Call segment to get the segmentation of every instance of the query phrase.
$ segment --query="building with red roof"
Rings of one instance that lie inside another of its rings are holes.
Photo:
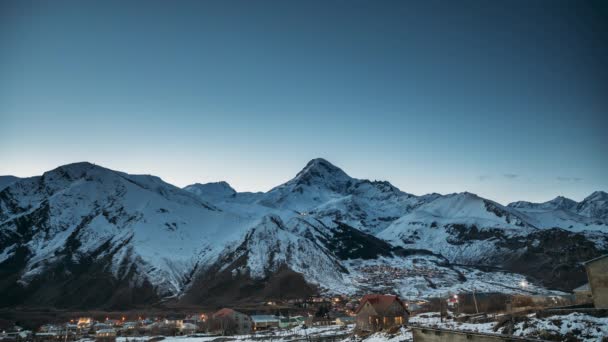
[[[400,326],[407,323],[409,316],[409,312],[406,306],[397,295],[388,295],[368,294],[362,298],[358,307],[355,312],[356,316],[356,328],[361,331],[378,331],[396,326]]]
[[[224,308],[212,314],[211,327],[212,331],[223,335],[242,334],[249,334],[252,330],[253,324],[250,316],[232,309]]]

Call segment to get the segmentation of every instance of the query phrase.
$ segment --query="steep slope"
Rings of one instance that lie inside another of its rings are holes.
[[[441,294],[473,286],[478,289],[507,292],[519,290],[508,287],[525,274],[547,286],[569,290],[585,280],[581,262],[608,252],[608,234],[604,228],[606,193],[596,192],[580,203],[561,198],[541,204],[519,202],[506,207],[470,193],[415,196],[401,191],[389,183],[355,179],[324,159],[314,159],[292,180],[265,193],[238,193],[226,183],[196,184],[180,189],[150,175],[131,175],[86,163],[65,165],[36,177],[15,180],[0,192],[0,305],[124,308],[160,302],[179,305],[220,304],[277,298],[301,297],[316,293],[363,293],[367,291],[394,291],[411,298]],[[546,291],[540,287],[533,287],[536,292]]]
[[[576,208],[576,212],[580,215],[595,219],[600,219],[608,222],[608,193],[601,191],[596,191],[579,203]]]
[[[283,218],[287,219],[291,216],[298,215],[312,215],[327,222],[337,221],[342,222],[367,232],[375,233],[385,228],[393,221],[428,199],[427,197],[421,198],[403,192],[387,182],[363,180],[352,178],[339,168],[321,158],[311,160],[293,179],[269,191],[257,203],[263,206],[279,211]]]
[[[290,231],[278,216],[269,215],[263,218],[249,230],[240,244],[226,247],[217,260],[211,264],[199,267],[192,285],[188,287],[185,295],[180,299],[181,303],[195,303],[252,301],[270,297],[279,298],[299,298],[318,292],[318,287],[345,291],[344,275],[347,271],[341,265],[332,252],[319,245],[315,241]],[[284,282],[291,284],[292,288],[284,288],[276,294],[269,291],[277,286],[282,287]]]
[[[64,166],[48,172],[41,176],[18,181],[0,192],[0,272],[7,277],[0,285],[3,293],[13,293],[17,296],[3,296],[5,301],[18,300],[41,303],[43,298],[51,302],[63,298],[71,298],[61,291],[71,288],[71,283],[82,286],[80,278],[92,273],[110,283],[128,284],[130,288],[149,288],[148,293],[163,296],[178,294],[188,279],[188,275],[199,260],[213,254],[225,243],[240,239],[243,227],[249,224],[240,217],[223,212],[189,193],[163,182],[159,178],[150,176],[134,176],[106,169],[87,163],[79,163]],[[101,297],[94,291],[94,301],[99,303],[112,298],[111,292]],[[51,292],[48,284],[57,284]],[[77,297],[87,299],[84,293]],[[215,235],[221,239],[211,239]],[[118,299],[116,305],[123,304]]]
[[[580,264],[589,259],[608,252],[608,234],[596,231],[571,229],[573,227],[551,228],[571,223],[559,216],[563,211],[563,205],[574,208],[572,204],[560,199],[545,204],[533,205],[521,202],[505,207],[499,204],[468,193],[460,193],[441,197],[416,209],[393,223],[377,236],[403,248],[429,249],[446,257],[452,262],[470,265],[489,265],[502,267],[510,271],[525,274],[553,288],[568,290],[585,281],[586,275]],[[581,226],[580,215],[573,214],[580,219],[567,217]],[[554,222],[558,226],[551,226],[550,222]]]
[[[601,231],[608,232],[608,221],[605,216],[608,211],[608,196],[605,192],[598,191],[589,196],[579,203],[561,196],[559,196],[552,200],[542,203],[535,203],[520,201],[507,205],[525,214],[533,224],[540,228],[562,228],[567,230],[576,232],[595,231]]]
[[[234,196],[237,192],[226,182],[223,181],[219,182],[202,184],[198,183],[194,184],[184,187],[184,190],[188,191],[208,201],[220,200],[229,197]]]
[[[535,203],[523,201],[514,202],[509,204],[508,206],[514,208],[524,210],[538,210],[542,211],[557,210],[571,210],[575,208],[578,203],[568,198],[562,196],[558,196],[552,200],[542,203]]]
[[[522,281],[524,276],[498,271],[482,271],[474,267],[455,266],[442,256],[427,251],[397,248],[377,238],[341,223],[329,227],[320,220],[309,217],[296,217],[285,223],[277,216],[267,216],[249,232],[241,245],[226,248],[216,263],[198,270],[195,279],[179,300],[181,305],[200,304],[225,305],[229,303],[249,303],[269,298],[278,299],[298,298],[319,292],[331,294],[361,294],[369,292],[397,292],[405,298],[416,299],[422,297],[444,295],[449,292],[466,291],[473,287],[481,291],[499,291],[507,293],[516,293],[523,290],[512,286]],[[528,290],[538,293],[550,293],[543,288],[533,285]]]
[[[0,191],[2,190],[11,184],[21,179],[21,178],[13,176],[7,175],[5,176],[0,176]]]
[[[409,248],[428,249],[441,254],[454,262],[482,264],[487,263],[492,264],[495,257],[502,255],[503,251],[497,246],[497,242],[506,238],[525,235],[537,229],[527,222],[521,214],[516,211],[470,193],[460,193],[440,197],[420,207],[391,224],[388,228],[378,234],[379,237],[397,245]]]

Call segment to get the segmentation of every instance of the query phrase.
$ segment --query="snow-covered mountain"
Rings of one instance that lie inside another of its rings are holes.
[[[351,178],[344,171],[325,160],[320,158],[311,160],[293,179],[272,189],[264,195],[257,203],[266,207],[279,210],[285,213],[294,213],[306,215],[311,215],[329,222],[336,220],[346,223],[363,231],[374,233],[386,228],[390,223],[422,203],[434,196],[419,197],[403,192],[386,181],[373,181]]]
[[[594,219],[603,220],[605,221],[608,220],[608,193],[601,191],[596,191],[589,196],[585,198],[582,202],[578,203],[576,207],[576,212],[581,215]]]
[[[602,191],[596,191],[579,203],[573,200],[560,196],[552,200],[542,203],[533,203],[521,201],[509,204],[508,207],[513,208],[525,214],[529,217],[529,221],[542,228],[551,228],[556,227],[578,232],[589,231],[597,231],[606,232],[608,228],[608,194]]]
[[[202,184],[198,183],[191,185],[185,187],[184,190],[188,191],[195,194],[200,197],[210,201],[224,199],[236,195],[237,192],[225,181],[221,181],[219,182]]]
[[[152,287],[154,295],[163,296],[172,295],[181,291],[196,263],[218,250],[222,243],[236,241],[242,237],[241,225],[250,224],[245,219],[218,209],[188,192],[168,184],[156,177],[124,174],[87,163],[79,163],[59,167],[40,176],[26,179],[14,183],[0,192],[0,271],[11,283],[4,284],[3,291],[38,298],[51,291],[61,291],[71,288],[64,283],[84,281],[78,277],[88,277],[90,272],[114,285],[128,284],[128,289]]]
[[[397,245],[410,248],[427,249],[440,253],[455,262],[466,263],[488,264],[496,255],[500,255],[504,253],[496,243],[499,239],[529,234],[538,229],[527,222],[522,214],[512,209],[467,192],[443,196],[423,205],[394,222],[386,229],[378,234],[379,237]]]
[[[548,285],[566,289],[584,280],[584,273],[579,264],[593,256],[605,253],[608,246],[608,222],[601,219],[585,217],[569,211],[563,208],[578,208],[577,203],[573,204],[562,198],[540,204],[517,202],[505,207],[497,203],[469,193],[461,193],[442,196],[417,208],[394,222],[377,236],[395,245],[407,248],[424,248],[443,255],[453,262],[471,265],[488,265],[499,266],[535,277]]]
[[[580,203],[560,199],[541,204],[519,202],[505,206],[469,193],[415,196],[404,192],[386,182],[355,179],[324,159],[313,159],[291,180],[265,193],[240,193],[224,182],[191,185],[181,189],[148,175],[131,175],[87,163],[65,165],[36,177],[11,180],[0,192],[0,290],[3,294],[0,305],[46,305],[82,307],[127,307],[169,300],[178,304],[195,304],[212,301],[223,302],[308,295],[316,292],[357,293],[380,289],[397,292],[407,297],[426,296],[474,286],[478,289],[514,291],[503,284],[512,283],[524,275],[535,277],[540,269],[560,265],[538,277],[538,284],[564,289],[576,286],[585,277],[580,262],[606,252],[608,244],[606,228],[606,193],[596,192]],[[481,272],[478,265],[502,267],[503,271]]]
[[[576,207],[578,203],[568,198],[562,196],[558,196],[552,200],[542,203],[535,203],[523,201],[514,202],[509,204],[508,206],[514,208],[525,210],[542,210],[546,211],[553,210],[572,210]]]
[[[13,183],[19,180],[21,178],[17,177],[8,175],[6,176],[0,176],[0,191],[8,186]]]

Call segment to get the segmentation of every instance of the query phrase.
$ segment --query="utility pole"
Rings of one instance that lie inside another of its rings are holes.
[[[439,302],[440,316],[440,321],[443,322],[444,320],[443,302],[443,298],[440,294],[439,298]]]
[[[476,312],[478,315],[479,313],[478,306],[476,298],[476,292],[474,287],[473,290],[473,296]]]

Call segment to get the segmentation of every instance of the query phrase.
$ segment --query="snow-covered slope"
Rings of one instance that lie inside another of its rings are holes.
[[[608,193],[601,191],[596,191],[586,198],[576,206],[576,212],[581,215],[594,219],[608,220]]]
[[[12,290],[17,291],[34,284],[42,276],[64,268],[69,274],[71,267],[76,269],[98,263],[100,272],[128,282],[134,286],[150,285],[159,296],[178,294],[188,280],[188,275],[200,260],[211,257],[226,244],[242,238],[243,228],[250,224],[246,219],[220,210],[191,194],[152,176],[135,176],[113,171],[87,163],[78,163],[64,166],[48,172],[40,177],[29,178],[15,183],[0,192],[0,261],[3,268],[7,263],[18,268],[14,275],[17,284]]]
[[[560,196],[552,200],[542,203],[534,203],[522,201],[509,204],[508,207],[513,208],[523,213],[528,217],[528,221],[540,228],[552,228],[556,227],[577,232],[593,231],[608,232],[608,194],[598,190],[579,203],[570,199]]]
[[[467,263],[483,263],[503,253],[496,245],[498,238],[526,235],[538,229],[526,221],[520,213],[512,209],[467,192],[443,196],[420,207],[394,222],[386,229],[378,234],[379,237],[397,245],[409,248],[426,249],[442,254],[453,261]]]
[[[13,176],[8,175],[6,176],[0,176],[0,191],[16,181],[18,181],[20,178]]]
[[[329,222],[337,220],[355,227],[361,230],[374,233],[383,229],[389,224],[415,207],[428,200],[433,199],[435,195],[418,197],[401,191],[387,182],[379,181],[360,180],[348,176],[344,171],[325,160],[320,158],[311,160],[293,179],[263,194],[243,194],[239,193],[223,201],[225,207],[231,207],[233,211],[246,210],[251,214],[255,214],[251,209],[252,205],[262,215],[273,213],[287,220],[292,217],[300,215],[311,215]],[[200,186],[192,185],[184,189],[199,194]],[[252,204],[245,208],[233,207],[234,203],[243,203]],[[253,200],[253,204],[246,201]]]
[[[195,194],[200,197],[210,201],[215,200],[223,199],[231,196],[235,196],[236,192],[227,182],[222,181],[220,182],[202,184],[198,183],[185,187],[184,190],[188,191]]]
[[[534,277],[549,285],[564,289],[568,289],[585,280],[585,274],[580,263],[595,256],[607,253],[608,234],[602,222],[597,226],[587,224],[589,219],[577,214],[565,212],[559,202],[572,206],[563,200],[541,205],[518,204],[506,207],[469,193],[459,193],[440,197],[415,209],[394,222],[377,236],[393,244],[407,248],[427,249],[444,256],[452,262],[470,265],[489,265],[502,267]],[[557,269],[554,265],[561,265]],[[542,269],[552,270],[547,272]]]
[[[540,276],[540,282],[562,288],[575,287],[585,277],[579,263],[608,251],[608,235],[605,230],[606,193],[596,192],[580,203],[561,198],[542,204],[519,202],[506,207],[470,193],[416,196],[401,191],[389,183],[352,178],[339,168],[322,159],[313,159],[291,180],[265,193],[238,193],[226,183],[195,184],[181,189],[150,175],[131,175],[87,163],[65,165],[36,177],[15,180],[0,191],[0,290],[3,294],[0,305],[116,306],[121,307],[156,302],[168,297],[185,304],[197,304],[213,298],[227,301],[271,297],[278,291],[301,295],[319,291],[335,293],[360,293],[380,288],[407,296],[427,296],[447,289],[470,286],[474,280],[476,288],[506,291],[497,279],[520,279],[519,273],[533,276],[550,265],[561,265]],[[503,272],[482,272],[474,267],[479,264],[503,267]]]
[[[513,208],[527,210],[541,210],[545,211],[550,210],[571,210],[575,208],[578,203],[568,198],[562,196],[558,196],[552,200],[542,203],[535,203],[523,201],[520,201],[509,204],[508,206]]]

